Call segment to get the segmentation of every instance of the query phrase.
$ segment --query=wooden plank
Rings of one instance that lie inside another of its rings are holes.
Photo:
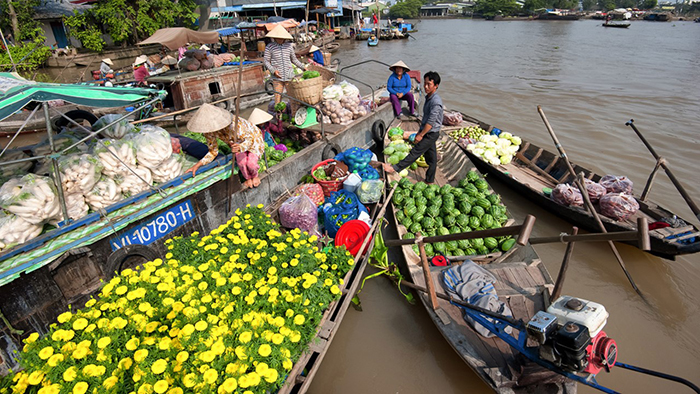
[[[539,148],[536,154],[530,160],[534,165],[539,158],[543,152],[544,151],[543,148]],[[528,144],[529,146],[529,141]]]
[[[544,169],[545,172],[549,172],[554,166],[558,161],[560,157],[559,156],[555,156],[548,166]]]

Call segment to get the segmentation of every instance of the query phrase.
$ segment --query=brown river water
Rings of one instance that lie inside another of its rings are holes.
[[[341,67],[372,58],[390,64],[401,59],[416,71],[437,70],[443,79],[438,91],[448,108],[463,112],[550,149],[555,149],[535,107],[541,105],[571,159],[600,173],[624,174],[633,180],[639,194],[655,161],[625,122],[632,118],[660,154],[667,158],[674,172],[700,204],[700,185],[695,168],[700,168],[700,90],[700,24],[685,22],[666,23],[634,22],[629,29],[604,29],[598,21],[529,21],[423,20],[413,40],[381,41],[378,47],[368,47],[365,42],[342,41],[341,50],[333,56],[342,60]],[[648,305],[633,291],[606,244],[576,244],[563,293],[605,304],[610,314],[605,331],[618,342],[621,361],[685,377],[700,385],[700,255],[684,256],[672,262],[652,256],[627,245],[617,244],[633,278],[647,297]],[[350,308],[311,386],[310,393],[387,393],[490,393],[489,387],[459,358],[432,323],[422,305],[409,305],[387,279],[381,278],[369,280],[361,294],[363,313]],[[490,182],[518,221],[530,213],[537,217],[533,236],[551,236],[570,231],[572,225],[513,193],[504,185],[494,180]],[[599,374],[599,382],[624,393],[691,392],[677,384],[615,368],[610,374]],[[688,219],[694,216],[662,172],[658,177],[650,197]],[[376,86],[386,83],[389,71],[381,65],[371,64],[347,70],[348,75]],[[564,253],[564,244],[537,245],[536,249],[553,276],[557,274]],[[83,69],[67,69],[59,82],[74,82]],[[597,391],[578,385],[583,394]],[[402,257],[392,254],[393,262]],[[370,91],[358,85],[364,94]]]
[[[550,149],[555,149],[535,107],[541,105],[571,159],[601,173],[625,174],[632,179],[640,193],[655,161],[625,122],[632,118],[661,156],[665,156],[692,196],[700,203],[700,189],[696,170],[700,165],[700,90],[700,24],[685,22],[666,23],[634,22],[629,29],[604,29],[598,21],[553,22],[537,21],[490,22],[471,20],[423,20],[412,40],[381,41],[378,47],[368,47],[365,42],[344,41],[337,55],[344,67],[370,58],[391,64],[401,59],[416,71],[436,70],[443,79],[438,91],[447,107],[464,112]],[[605,331],[619,343],[620,361],[679,375],[700,384],[700,255],[684,256],[672,261],[657,258],[626,245],[617,245],[632,276],[647,297],[648,305],[633,291],[606,244],[579,243],[575,248],[563,292],[604,304],[610,314]],[[491,391],[459,358],[432,323],[422,305],[409,305],[387,279],[379,278],[368,281],[361,295],[363,313],[350,308],[312,385],[310,393],[487,393]],[[491,179],[491,183],[518,221],[529,213],[538,217],[533,236],[555,235],[571,231],[572,225],[513,193],[506,186]],[[626,393],[691,392],[677,384],[615,368],[610,374],[601,373],[598,382]],[[665,175],[660,174],[650,197],[690,220],[694,216]],[[347,74],[376,86],[386,82],[389,71],[376,64],[348,69]],[[564,244],[537,245],[536,249],[554,277],[558,271],[564,253]],[[579,384],[581,393],[597,392]]]

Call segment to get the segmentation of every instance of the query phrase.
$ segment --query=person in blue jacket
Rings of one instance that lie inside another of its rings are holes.
[[[309,50],[309,54],[313,56],[312,60],[322,66],[325,66],[324,61],[323,53],[321,52],[319,48],[314,45],[313,44]]]
[[[412,88],[410,76],[407,74],[410,70],[406,64],[402,61],[399,61],[388,68],[392,71],[392,74],[387,81],[387,89],[390,94],[390,100],[393,106],[395,117],[399,117],[401,113],[401,100],[407,101],[409,106],[410,114],[415,115],[415,101],[411,89]]]

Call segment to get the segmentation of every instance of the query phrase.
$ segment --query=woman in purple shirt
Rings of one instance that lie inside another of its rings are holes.
[[[403,61],[399,61],[388,68],[393,72],[389,78],[387,84],[387,89],[390,94],[390,100],[393,106],[395,117],[399,117],[401,113],[401,105],[400,101],[405,99],[408,103],[411,116],[415,114],[415,103],[413,95],[411,91],[411,79],[407,72],[411,70],[408,67]]]

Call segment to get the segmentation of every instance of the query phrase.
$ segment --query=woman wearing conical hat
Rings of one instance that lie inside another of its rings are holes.
[[[410,70],[406,64],[402,61],[399,61],[388,68],[392,71],[392,75],[389,78],[387,84],[387,89],[390,94],[390,100],[393,106],[395,118],[401,116],[401,101],[404,100],[408,102],[410,114],[415,115],[415,101],[411,90],[412,86],[410,76],[407,74]]]
[[[218,153],[218,139],[229,145],[245,181],[244,185],[248,187],[256,187],[260,185],[258,174],[259,167],[258,161],[262,154],[265,146],[261,130],[249,121],[243,118],[238,119],[237,132],[234,132],[234,125],[235,121],[231,113],[224,109],[210,104],[203,104],[188,123],[187,127],[190,131],[204,134],[209,151],[202,159],[186,172],[192,172],[194,176],[199,168],[212,162]]]
[[[111,67],[113,66],[113,63],[110,58],[104,58],[101,63],[100,70],[103,78],[106,74],[114,73]]]
[[[274,91],[283,92],[287,82],[294,78],[293,64],[301,69],[305,69],[305,65],[298,60],[295,53],[293,44],[290,42],[293,38],[282,25],[278,25],[265,36],[274,40],[266,46],[264,54],[264,62],[265,66],[270,72],[272,76]],[[275,95],[275,105],[281,101],[281,95]]]
[[[309,55],[312,56],[312,61],[322,66],[324,66],[324,59],[323,54],[320,49],[320,48],[314,45],[312,45],[309,50]]]

